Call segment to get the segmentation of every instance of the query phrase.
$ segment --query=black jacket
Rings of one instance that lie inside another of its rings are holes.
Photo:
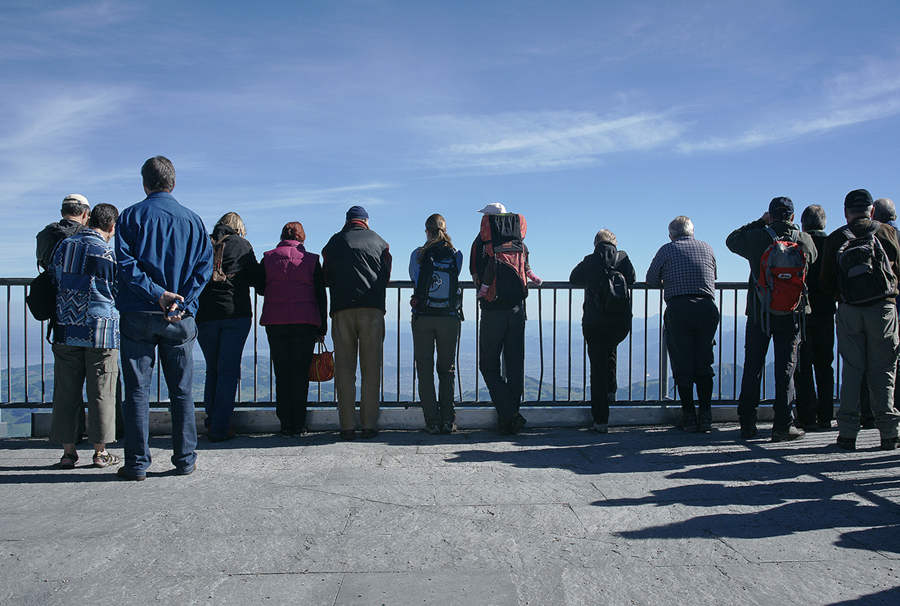
[[[251,244],[228,226],[217,224],[211,236],[213,243],[225,236],[222,263],[223,272],[228,275],[234,274],[230,279],[220,282],[208,281],[199,297],[199,307],[196,318],[197,322],[249,317],[253,315],[250,293],[250,287],[257,285],[260,273],[259,265]]]
[[[38,266],[42,269],[46,269],[49,265],[54,250],[57,244],[62,240],[82,230],[85,226],[80,223],[71,219],[63,218],[58,222],[49,224],[36,235],[36,255]]]
[[[569,283],[585,286],[590,289],[598,287],[601,280],[605,279],[608,269],[612,269],[621,273],[630,287],[636,280],[636,272],[626,252],[617,250],[616,246],[607,242],[600,242],[592,254],[586,256],[572,271],[569,278]],[[601,325],[618,324],[623,321],[623,316],[619,315],[612,316],[605,313],[596,306],[593,298],[586,291],[583,307],[583,324],[592,325]]]
[[[390,277],[392,262],[389,246],[378,234],[359,221],[347,222],[341,231],[333,235],[322,251],[323,262],[322,266],[324,278],[330,289],[331,299],[331,315],[339,311],[354,308],[375,308],[386,311],[386,287]]]

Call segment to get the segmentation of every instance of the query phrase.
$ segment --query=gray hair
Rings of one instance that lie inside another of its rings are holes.
[[[874,213],[873,218],[880,222],[884,222],[896,220],[897,217],[894,204],[892,200],[885,198],[881,198],[874,201]]]
[[[609,243],[617,247],[617,241],[616,237],[609,229],[603,229],[598,231],[594,239],[594,247],[598,246],[601,242]]]
[[[801,216],[801,226],[804,231],[817,230],[824,230],[826,226],[826,215],[823,207],[819,205],[809,205],[803,212]]]
[[[676,239],[683,236],[689,236],[693,237],[694,233],[694,227],[690,218],[686,216],[678,216],[671,221],[668,227],[669,238],[674,241]]]

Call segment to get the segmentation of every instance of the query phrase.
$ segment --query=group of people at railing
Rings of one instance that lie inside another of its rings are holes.
[[[157,352],[169,392],[175,473],[186,476],[196,469],[192,348],[198,340],[206,362],[204,402],[209,441],[220,442],[236,436],[229,424],[235,404],[243,347],[252,326],[251,288],[265,297],[259,323],[265,327],[275,376],[276,412],[284,438],[305,434],[310,367],[316,343],[323,343],[330,317],[334,347],[334,377],[341,439],[354,440],[357,434],[357,363],[360,369],[359,427],[363,440],[377,435],[387,287],[393,263],[388,244],[369,225],[368,212],[358,205],[347,210],[344,227],[330,238],[320,256],[306,251],[304,225],[291,221],[283,227],[278,244],[257,259],[238,213],[226,212],[209,235],[199,217],[174,199],[175,169],[169,160],[159,155],[146,161],[141,170],[146,199],[119,212],[110,204],[97,204],[91,212],[83,195],[66,196],[61,219],[37,235],[38,264],[49,271],[57,290],[52,325],[55,374],[50,441],[63,443],[62,468],[76,466],[82,387],[86,384],[94,467],[123,463],[104,447],[114,440],[117,408],[124,428],[124,462],[116,475],[135,482],[144,479],[152,462],[148,444],[150,383]],[[824,210],[812,205],[802,215],[803,231],[796,230],[792,200],[775,197],[763,217],[732,232],[725,245],[751,263],[751,285],[747,303],[746,354],[739,406],[742,439],[755,438],[761,376],[770,338],[774,341],[776,388],[772,442],[800,439],[806,430],[832,427],[834,299],[844,297],[837,311],[839,344],[845,361],[838,445],[852,449],[860,424],[860,390],[867,383],[873,418],[885,448],[896,448],[898,416],[893,401],[897,348],[897,236],[894,228],[871,220],[873,209],[893,214],[893,203],[856,189],[844,200],[848,226],[826,238]],[[470,249],[469,265],[480,308],[479,367],[497,412],[497,431],[502,435],[517,434],[527,423],[520,410],[524,381],[525,302],[529,283],[542,284],[529,263],[526,219],[495,203],[481,208],[481,227]],[[665,290],[665,341],[683,411],[679,425],[686,433],[712,431],[713,343],[720,316],[715,303],[716,260],[711,245],[695,238],[692,220],[680,215],[669,224],[669,241],[658,250],[646,273],[647,284]],[[409,256],[409,277],[416,286],[410,300],[415,361],[426,432],[446,435],[456,430],[454,402],[455,352],[463,319],[459,279],[464,262],[441,215],[433,214],[425,220],[425,242]],[[616,348],[630,333],[635,269],[612,232],[604,228],[595,235],[593,250],[572,270],[569,281],[585,288],[582,327],[590,361],[591,410],[595,432],[608,433],[610,402],[616,400]],[[880,295],[861,302],[842,259],[864,238],[880,257],[888,283]],[[121,355],[123,391],[117,407],[118,363]],[[797,420],[791,412],[791,391],[797,382]],[[791,267],[775,264],[775,259],[802,260]],[[791,283],[802,292],[791,305]]]

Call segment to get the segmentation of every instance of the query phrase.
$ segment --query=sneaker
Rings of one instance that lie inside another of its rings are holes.
[[[881,438],[880,449],[883,450],[893,450],[898,448],[898,442],[900,442],[900,438],[896,437],[890,438]]]
[[[354,441],[356,432],[352,429],[348,430],[340,430],[340,438],[345,441]]]
[[[377,429],[362,429],[360,433],[360,437],[365,440],[371,439],[377,436]]]
[[[602,434],[607,434],[608,432],[608,423],[599,424],[594,422],[593,427],[593,428],[597,433]]]
[[[292,430],[285,428],[284,428],[280,430],[280,435],[285,438],[291,438],[293,434]]]
[[[457,429],[456,423],[444,422],[441,428],[441,434],[450,434],[454,433]]]
[[[116,475],[119,478],[131,481],[143,481],[146,479],[146,475],[143,474],[139,475],[129,473],[124,466],[118,468]]]
[[[803,430],[791,425],[785,429],[779,430],[772,429],[771,442],[776,442],[791,441],[803,438],[806,434]]]
[[[855,438],[847,438],[838,436],[836,443],[837,446],[843,449],[848,450],[856,450],[856,442]]]
[[[813,432],[819,430],[819,425],[816,423],[806,423],[798,421],[795,421],[794,424],[797,428],[801,429],[805,432]]]
[[[441,433],[441,427],[436,424],[426,425],[426,432],[432,435],[440,435]]]
[[[209,441],[213,443],[222,442],[230,440],[236,437],[236,431],[233,429],[229,429],[227,433],[223,436],[217,436],[209,435]],[[282,435],[284,435],[284,430],[282,430]]]
[[[76,452],[75,454],[64,453],[60,459],[59,464],[60,468],[65,469],[74,469],[79,457]]]
[[[684,432],[691,433],[697,433],[699,429],[696,415],[692,415],[688,416],[683,416],[681,424]]]
[[[96,453],[93,457],[93,467],[99,468],[117,465],[120,463],[120,458],[111,453],[104,452],[102,453]]]
[[[196,465],[191,466],[191,467],[183,469],[176,469],[176,475],[181,476],[187,476],[192,474],[196,469]]]

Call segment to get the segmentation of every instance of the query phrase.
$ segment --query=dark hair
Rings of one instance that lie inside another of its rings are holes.
[[[171,161],[163,156],[156,156],[147,160],[142,167],[141,172],[144,187],[151,193],[161,191],[171,192],[174,188],[175,184],[175,170]]]
[[[61,208],[61,214],[66,217],[79,216],[86,212],[90,211],[90,205],[67,199],[67,201],[63,201]]]
[[[88,222],[88,227],[100,229],[106,231],[115,223],[119,215],[119,212],[116,207],[110,204],[101,203],[96,205],[91,212]]]
[[[826,215],[823,207],[819,205],[809,205],[803,212],[801,216],[801,226],[804,231],[815,230],[824,230],[826,225]]]
[[[283,228],[281,234],[281,240],[294,240],[304,244],[306,236],[302,224],[298,222],[288,222]]]

